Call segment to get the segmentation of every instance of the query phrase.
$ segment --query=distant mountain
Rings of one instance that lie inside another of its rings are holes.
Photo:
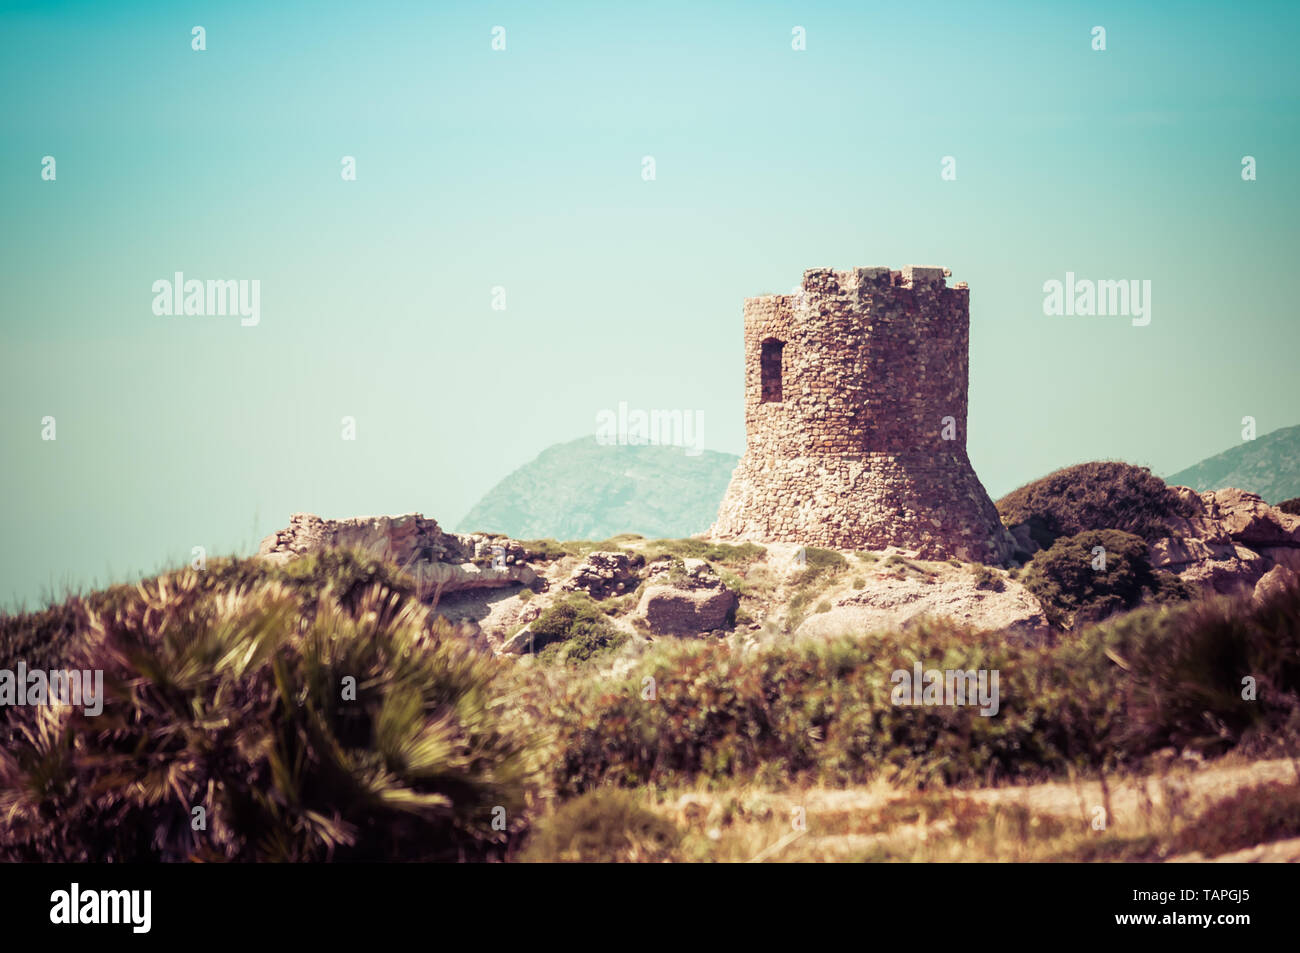
[[[1167,484],[1188,486],[1200,492],[1228,487],[1233,487],[1257,493],[1268,503],[1274,504],[1300,496],[1300,425],[1278,430],[1231,448],[1165,478]]]
[[[739,456],[706,450],[689,457],[683,447],[600,445],[593,435],[550,447],[492,488],[458,524],[457,532],[499,532],[518,539],[553,538],[562,540],[603,539],[627,531],[653,538],[682,537],[706,531],[713,522]]]

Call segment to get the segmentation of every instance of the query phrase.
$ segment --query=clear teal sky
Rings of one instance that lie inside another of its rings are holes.
[[[0,604],[187,561],[192,547],[247,552],[298,509],[334,517],[418,510],[451,526],[498,479],[551,444],[594,431],[597,411],[618,406],[701,410],[707,448],[742,451],[741,300],[790,289],[809,266],[942,264],[972,287],[970,457],[994,497],[1061,464],[1116,457],[1169,473],[1238,442],[1244,414],[1263,432],[1300,422],[1296,270],[1300,128],[1296,51],[1300,4],[967,3],[225,3],[0,3],[0,341]],[[1123,319],[1044,317],[1042,283],[1065,275],[1152,280],[1152,324],[1137,329]],[[150,285],[180,269],[190,277],[260,279],[261,325],[245,329],[235,317],[156,318]],[[1241,156],[1257,157],[1258,182],[1241,181]],[[341,416],[357,417],[358,440],[340,440]],[[41,156],[57,157],[57,181],[41,181]],[[341,180],[341,156],[356,156],[358,181]],[[957,157],[957,181],[940,180],[942,156]],[[1107,28],[1107,52],[1091,51],[1092,26]],[[490,50],[492,26],[506,26],[507,51]],[[41,441],[42,416],[57,417],[57,441]],[[207,52],[191,51],[193,25],[207,28]],[[791,51],[792,26],[807,28],[807,51]],[[657,181],[642,181],[641,156],[656,157]],[[490,309],[495,285],[507,288],[507,311]]]

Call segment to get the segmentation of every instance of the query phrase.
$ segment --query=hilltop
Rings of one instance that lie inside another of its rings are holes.
[[[1164,478],[1168,484],[1189,486],[1199,492],[1233,487],[1255,493],[1273,505],[1300,496],[1300,425],[1273,431],[1252,441],[1246,441]]]
[[[712,523],[739,457],[705,449],[691,456],[683,447],[647,445],[602,445],[589,436],[547,448],[538,457],[515,470],[488,491],[456,525],[459,532],[496,532],[517,538],[602,539],[621,533],[635,533],[650,537],[679,537],[704,532]]]

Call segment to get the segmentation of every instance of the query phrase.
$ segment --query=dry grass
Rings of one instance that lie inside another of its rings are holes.
[[[684,830],[679,859],[721,862],[813,862],[848,861],[949,862],[1156,861],[1209,859],[1236,847],[1225,841],[1218,851],[1217,817],[1266,796],[1285,805],[1300,804],[1300,770],[1289,760],[1224,763],[1204,770],[1181,762],[1147,774],[1085,782],[1013,786],[971,791],[914,791],[879,783],[864,788],[776,791],[750,786],[721,791],[641,792],[646,804]],[[1296,811],[1293,832],[1283,821],[1283,836],[1300,835],[1300,811]],[[1292,856],[1288,840],[1277,840],[1273,854]],[[1187,849],[1202,844],[1207,850]]]

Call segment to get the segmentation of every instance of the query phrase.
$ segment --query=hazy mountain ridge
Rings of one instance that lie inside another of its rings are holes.
[[[600,539],[628,531],[656,539],[687,536],[706,531],[716,518],[718,506],[740,457],[707,449],[691,456],[681,447],[646,445],[600,445],[592,435],[547,448],[538,457],[512,472],[485,494],[457,524],[457,532],[498,532],[515,538]]]
[[[1168,484],[1188,486],[1199,492],[1233,487],[1259,494],[1267,503],[1274,504],[1300,496],[1300,425],[1273,431],[1252,441],[1247,441],[1164,478]]]

